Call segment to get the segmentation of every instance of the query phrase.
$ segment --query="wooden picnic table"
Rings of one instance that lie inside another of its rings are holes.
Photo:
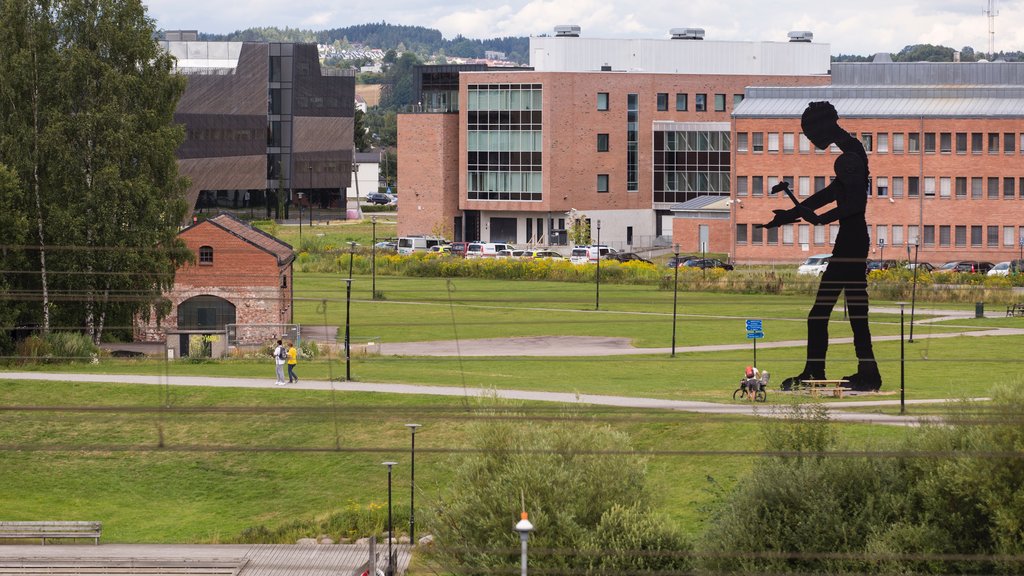
[[[849,379],[806,379],[801,381],[804,391],[808,393],[813,397],[817,397],[820,392],[831,392],[833,396],[841,399],[843,396],[843,392],[852,390],[845,385],[849,383]]]

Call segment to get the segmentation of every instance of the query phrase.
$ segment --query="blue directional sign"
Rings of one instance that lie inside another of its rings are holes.
[[[764,338],[764,332],[760,331],[752,332],[754,331],[750,332],[747,332],[747,336],[746,334],[747,339],[759,339]]]
[[[746,331],[763,331],[762,324],[762,320],[758,319],[756,320],[746,320]]]

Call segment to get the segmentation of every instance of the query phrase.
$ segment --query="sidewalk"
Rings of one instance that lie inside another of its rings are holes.
[[[644,410],[649,409],[672,410],[695,413],[774,417],[782,416],[779,405],[771,402],[763,404],[745,403],[722,403],[672,400],[648,398],[502,389],[466,388],[461,387],[362,382],[311,381],[307,380],[281,388],[269,379],[168,376],[86,374],[67,373],[0,372],[0,379],[79,382],[211,387],[226,387],[289,390],[310,390],[464,397],[497,397],[506,399],[617,407]],[[846,411],[850,408],[899,406],[899,400],[867,400],[829,404],[830,416],[837,421],[908,426],[920,425],[918,417]],[[905,401],[909,405],[938,404],[949,402],[943,399]],[[776,396],[783,393],[771,392]]]

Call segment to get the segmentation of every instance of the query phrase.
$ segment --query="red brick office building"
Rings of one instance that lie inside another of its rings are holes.
[[[706,196],[728,201],[732,184],[731,114],[749,86],[799,86],[828,84],[829,46],[805,42],[717,42],[709,40],[608,40],[573,37],[531,38],[531,63],[536,70],[481,70],[453,72],[446,87],[421,86],[423,102],[448,102],[447,107],[425,106],[429,113],[399,114],[399,179],[402,195],[398,226],[399,235],[426,234],[442,229],[451,239],[495,241],[543,245],[565,244],[568,213],[573,209],[589,218],[596,235],[597,220],[601,223],[601,242],[620,248],[667,245],[671,240],[675,206]],[[709,250],[726,251],[728,240],[718,240]]]
[[[758,225],[771,220],[772,209],[792,206],[786,197],[767,197],[767,191],[782,178],[789,181],[799,197],[804,197],[828,183],[839,150],[815,151],[800,131],[800,116],[809,101],[828,100],[837,108],[841,125],[861,140],[868,154],[872,181],[867,216],[872,239],[872,257],[907,259],[907,246],[917,244],[918,259],[938,264],[949,260],[974,259],[996,262],[1018,257],[1024,224],[1024,63],[835,63],[830,86],[807,88],[751,88],[733,115],[734,180],[729,227],[733,243],[729,251],[740,262],[797,261],[813,254],[830,252],[838,225],[816,226],[800,223],[768,231]]]
[[[293,267],[294,253],[291,246],[227,214],[221,214],[182,230],[178,235],[196,255],[195,263],[185,265],[176,272],[174,287],[166,296],[171,304],[170,314],[158,325],[151,319],[149,324],[140,328],[137,339],[149,341],[166,341],[177,357],[189,355],[189,337],[194,334],[223,336],[224,341],[213,348],[222,351],[227,344],[254,345],[263,344],[284,334],[283,325],[291,324],[293,319]],[[231,335],[225,331],[236,325]]]

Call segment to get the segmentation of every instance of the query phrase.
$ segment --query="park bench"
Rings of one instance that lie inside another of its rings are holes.
[[[844,385],[850,381],[845,379],[837,379],[833,380],[825,379],[806,379],[801,381],[804,392],[809,394],[813,397],[817,397],[821,392],[831,392],[833,396],[841,399],[844,392],[852,390]]]
[[[176,560],[108,558],[25,558],[21,559],[0,559],[0,575],[15,574],[23,576],[37,574],[44,574],[48,576],[81,576],[87,574],[96,574],[111,575],[120,574],[164,576],[177,575],[237,576],[245,565],[247,560]]]
[[[1016,303],[1007,306],[1006,315],[1008,317],[1015,317],[1024,316],[1024,304]]]
[[[0,521],[0,539],[29,538],[39,538],[45,546],[46,539],[61,538],[93,538],[97,546],[101,535],[101,522],[95,521]]]

